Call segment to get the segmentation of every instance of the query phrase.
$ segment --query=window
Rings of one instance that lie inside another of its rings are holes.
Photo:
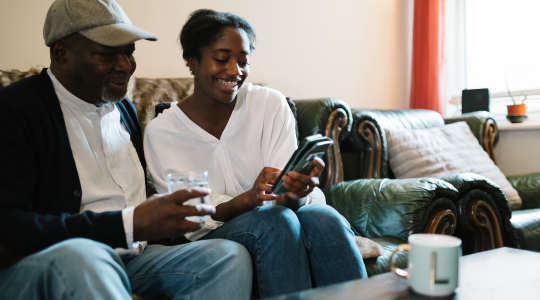
[[[508,97],[507,86],[517,101],[521,103],[522,95],[527,95],[526,103],[528,112],[533,114],[537,112],[540,118],[540,0],[466,0],[463,4],[463,17],[459,19],[463,21],[464,27],[462,39],[465,41],[461,51],[464,51],[462,88],[472,89],[481,88],[489,88],[491,96],[490,111],[497,117],[504,117],[506,113],[506,105],[512,105],[512,100]],[[458,89],[454,89],[451,96],[456,96]]]

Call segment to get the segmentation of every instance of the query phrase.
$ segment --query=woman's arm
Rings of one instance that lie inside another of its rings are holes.
[[[277,196],[271,193],[272,186],[270,184],[274,182],[280,174],[281,170],[269,167],[265,167],[260,173],[251,189],[228,201],[217,206],[216,209],[216,213],[211,217],[217,221],[226,222],[242,214],[251,210],[257,206],[263,205],[264,201],[269,201],[276,200]]]
[[[216,214],[211,217],[217,221],[226,222],[242,214],[251,210],[257,206],[261,206],[266,201],[277,200],[277,204],[295,210],[305,205],[307,201],[307,197],[319,183],[319,177],[324,167],[324,163],[320,158],[316,157],[313,162],[315,166],[311,173],[307,175],[292,171],[283,177],[284,186],[289,192],[277,196],[272,193],[272,185],[280,174],[281,170],[269,167],[265,167],[261,172],[255,182],[253,188],[234,198],[227,202],[221,204],[216,207]]]

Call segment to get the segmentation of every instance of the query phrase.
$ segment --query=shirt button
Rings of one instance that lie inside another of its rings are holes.
[[[77,197],[81,197],[82,193],[81,190],[77,189],[75,190],[74,191],[74,196]]]

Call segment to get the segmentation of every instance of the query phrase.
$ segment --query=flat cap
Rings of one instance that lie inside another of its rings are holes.
[[[141,39],[156,41],[158,37],[134,26],[120,6],[113,0],[55,0],[49,8],[46,18],[43,30],[43,34],[46,46],[50,46],[54,42],[77,32],[89,39],[102,45],[115,47],[129,44]]]

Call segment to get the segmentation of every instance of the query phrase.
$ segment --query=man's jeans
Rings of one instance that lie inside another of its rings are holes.
[[[149,245],[141,255],[126,261],[126,266],[113,249],[103,244],[85,239],[70,239],[52,246],[42,251],[24,258],[11,267],[0,271],[0,299],[131,299],[132,292],[140,296],[179,299],[249,299],[251,292],[252,276],[251,259],[245,248],[236,243],[223,240],[203,241],[174,246]]]
[[[264,298],[311,288],[313,278],[313,285],[317,287],[360,278],[367,278],[365,267],[348,221],[330,206],[321,204],[311,204],[294,211],[282,206],[266,206],[258,207],[231,220],[202,238],[206,240],[213,239],[225,239],[234,241],[245,246],[250,252],[254,267],[255,283],[258,287],[260,296]]]

